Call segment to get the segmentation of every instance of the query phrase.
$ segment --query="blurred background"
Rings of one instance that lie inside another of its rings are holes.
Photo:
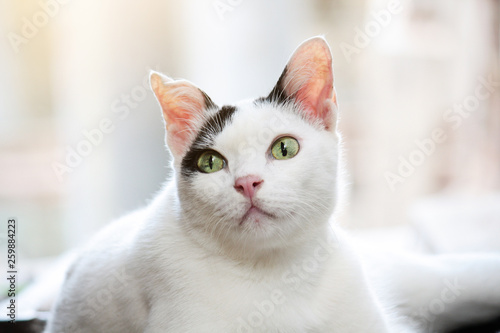
[[[27,283],[59,255],[77,247],[112,220],[147,203],[169,175],[169,161],[164,146],[164,130],[160,110],[147,84],[148,70],[158,70],[176,78],[186,78],[205,90],[216,103],[230,103],[241,99],[266,95],[276,82],[291,53],[305,39],[322,33],[330,44],[334,55],[335,83],[340,107],[347,181],[346,202],[339,214],[339,223],[371,239],[390,238],[404,247],[417,241],[428,253],[500,250],[500,148],[499,2],[495,0],[400,0],[274,0],[189,0],[99,1],[59,0],[0,0],[0,217],[4,222],[10,217],[18,218],[18,248],[23,282]],[[6,246],[6,227],[2,227],[2,248]]]

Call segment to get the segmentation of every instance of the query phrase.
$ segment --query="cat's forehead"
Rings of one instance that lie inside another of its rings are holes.
[[[196,162],[202,152],[209,150],[215,150],[227,157],[243,156],[242,151],[249,149],[255,152],[267,149],[274,139],[280,136],[290,135],[298,138],[307,136],[318,130],[298,114],[295,105],[287,105],[258,100],[253,102],[246,101],[209,110],[201,120],[200,127],[193,142],[181,161],[181,171],[186,177],[197,172]]]
[[[229,143],[233,144],[240,139],[244,139],[246,141],[253,140],[267,144],[270,139],[277,135],[286,134],[291,134],[302,130],[308,125],[291,109],[287,109],[286,106],[279,106],[272,103],[259,103],[248,101],[244,101],[234,105],[234,112],[230,120],[226,124],[224,130],[219,133],[215,139],[215,144],[224,146]]]

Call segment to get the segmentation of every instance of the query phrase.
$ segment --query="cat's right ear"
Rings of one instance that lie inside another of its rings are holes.
[[[329,47],[326,41],[323,37],[314,37],[303,42],[296,50],[291,57],[276,85],[265,100],[280,103],[292,102],[300,106],[300,110],[306,118],[310,119],[314,122],[318,122],[324,125],[325,129],[335,130],[337,114],[337,102],[335,90],[333,85],[334,81],[332,63],[332,55]]]
[[[181,158],[187,151],[191,143],[194,139],[203,119],[202,115],[205,110],[216,106],[206,94],[187,80],[174,80],[158,72],[152,71],[150,75],[150,81],[151,87],[161,107],[166,126],[166,132],[167,144],[175,158]]]

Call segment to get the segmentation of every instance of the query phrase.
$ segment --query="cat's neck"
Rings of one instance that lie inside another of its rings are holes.
[[[202,241],[200,235],[192,232],[186,234],[189,239],[195,246],[199,246],[205,253],[210,254],[223,260],[229,260],[236,264],[250,267],[254,270],[279,270],[288,269],[291,265],[300,264],[306,261],[315,262],[319,264],[327,259],[335,250],[339,245],[332,231],[325,227],[312,234],[310,238],[297,241],[292,241],[286,246],[260,249],[256,247],[239,247],[235,244],[221,243],[212,240]]]

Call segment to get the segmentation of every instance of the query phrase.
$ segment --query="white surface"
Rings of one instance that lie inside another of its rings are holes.
[[[441,253],[484,252],[500,251],[500,193],[492,193],[487,195],[477,196],[436,196],[416,204],[411,211],[412,222],[418,232],[418,236],[426,241],[432,252]]]

